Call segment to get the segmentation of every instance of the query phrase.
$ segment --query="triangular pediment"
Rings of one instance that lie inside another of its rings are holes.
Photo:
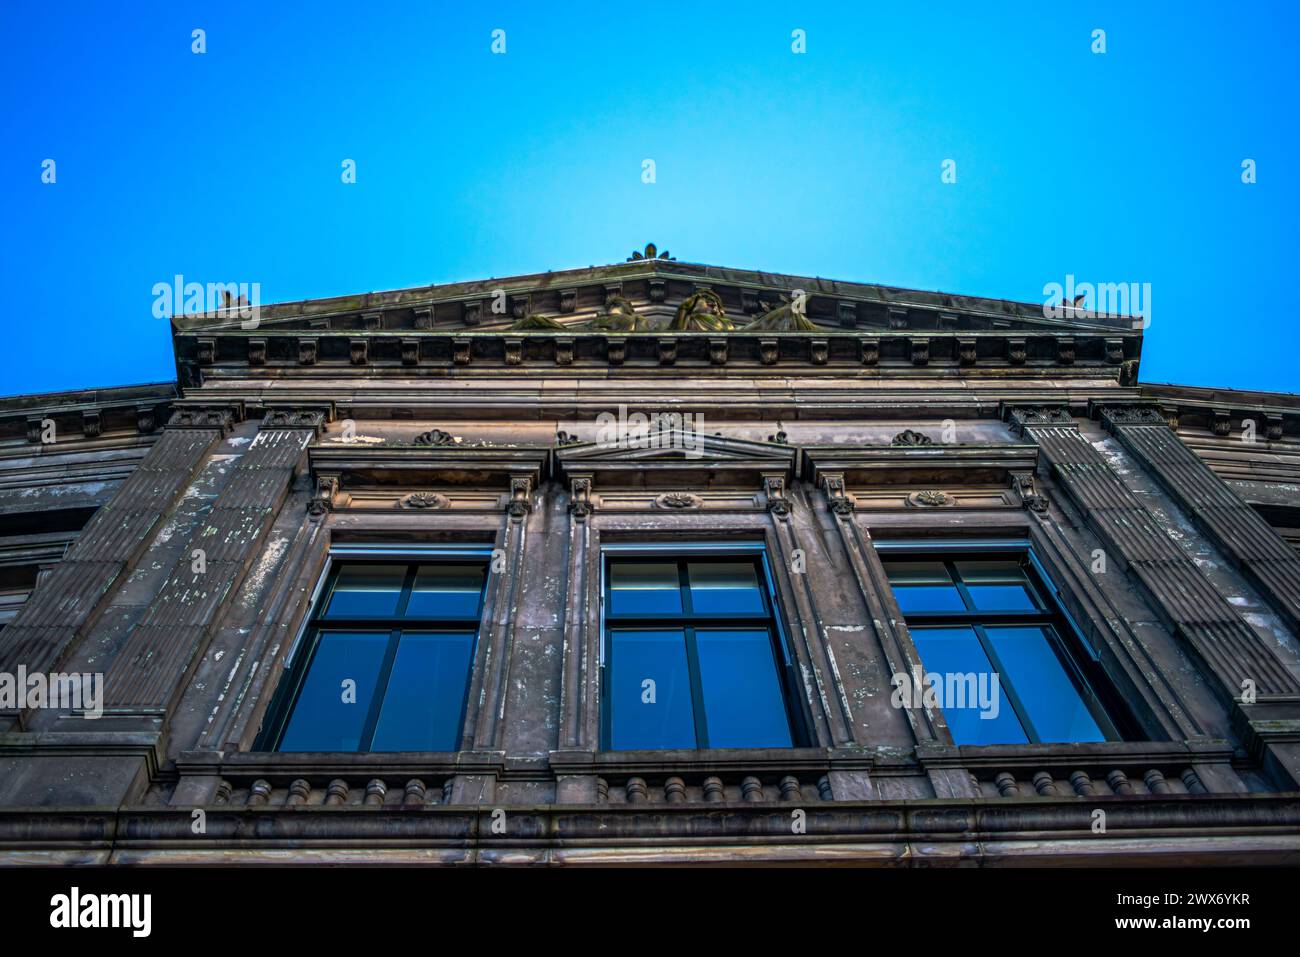
[[[769,335],[850,332],[1022,332],[1057,334],[1132,331],[1135,325],[1129,317],[1051,316],[1044,305],[675,261],[643,258],[623,263],[512,277],[440,284],[389,291],[258,306],[255,313],[213,311],[176,317],[172,322],[178,334],[235,333],[251,336],[290,332],[368,335],[394,331],[547,335],[619,332],[661,333],[698,331],[724,335],[737,332]],[[679,316],[681,307],[693,308],[700,296],[715,298],[720,315],[704,323]]]

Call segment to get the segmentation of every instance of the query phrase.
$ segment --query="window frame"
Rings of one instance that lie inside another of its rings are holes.
[[[1135,719],[1102,669],[1100,659],[1064,606],[1059,590],[1038,560],[1031,542],[991,540],[951,542],[894,540],[874,542],[886,573],[885,580],[897,605],[897,593],[887,574],[890,558],[941,563],[966,607],[963,611],[899,611],[909,633],[930,628],[969,627],[998,677],[999,685],[1031,745],[1059,745],[1073,742],[1044,741],[1010,679],[985,628],[1019,625],[1046,629],[1048,646],[1104,737],[1104,744],[1147,740]],[[978,611],[956,563],[964,559],[979,561],[1013,561],[1020,567],[1038,609]],[[911,641],[924,670],[924,661],[914,637]],[[988,747],[1005,747],[1016,743],[1009,742]]]
[[[469,660],[454,738],[458,744],[464,732],[470,690],[482,632],[482,620],[493,578],[491,548],[438,548],[424,549],[339,546],[330,550],[326,566],[312,594],[310,610],[291,649],[253,751],[281,753],[280,747],[305,683],[321,646],[321,635],[326,632],[388,634],[376,681],[374,691],[356,749],[337,753],[345,754],[396,753],[371,751],[403,633],[471,634]],[[420,566],[481,564],[485,575],[474,615],[404,617]],[[326,613],[343,567],[352,565],[405,566],[398,602],[392,615],[326,617]]]
[[[609,683],[612,671],[614,630],[670,630],[683,632],[696,744],[691,750],[716,750],[708,741],[707,716],[699,660],[696,631],[726,629],[764,631],[767,635],[792,748],[806,747],[809,739],[805,718],[799,704],[796,662],[780,612],[779,597],[763,543],[653,543],[649,544],[609,544],[600,549],[600,640],[599,644],[600,750],[606,752],[661,751],[682,749],[656,748],[617,749],[612,746],[613,716]],[[610,571],[613,562],[639,559],[653,560],[676,566],[682,612],[651,614],[616,614],[612,611]],[[692,613],[688,563],[735,563],[739,561],[752,562],[757,573],[758,589],[763,606],[762,612]]]

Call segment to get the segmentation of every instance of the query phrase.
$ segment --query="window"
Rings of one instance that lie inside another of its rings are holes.
[[[476,555],[434,555],[398,562],[357,557],[336,561],[326,581],[293,666],[285,677],[264,736],[263,748],[282,751],[454,751],[458,747],[487,574],[487,560]]]
[[[1118,702],[1103,702],[1101,692],[1109,688],[1097,662],[1085,652],[1074,628],[1051,596],[1055,593],[1025,547],[1008,550],[962,548],[942,553],[880,544],[884,566],[922,662],[928,687],[935,693],[957,745],[1006,744],[1034,742],[1090,742],[1123,739],[1117,719],[1129,730]]]
[[[605,747],[609,750],[792,747],[799,737],[797,717],[790,706],[794,698],[793,668],[777,627],[767,570],[760,553],[720,554],[701,551],[689,557],[678,557],[682,548],[669,555],[659,552],[607,554],[605,573],[605,652],[603,674],[603,714]]]

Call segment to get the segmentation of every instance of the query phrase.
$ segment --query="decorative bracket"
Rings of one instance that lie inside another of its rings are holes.
[[[531,512],[532,506],[531,500],[532,480],[531,475],[512,475],[511,480],[511,490],[507,510],[513,520],[521,520]]]
[[[766,494],[766,510],[780,519],[787,519],[791,511],[791,503],[785,494],[786,490],[785,473],[768,473],[763,475],[764,490]]]
[[[1013,487],[1018,494],[1024,507],[1038,513],[1043,513],[1048,510],[1050,503],[1046,496],[1037,493],[1034,472],[1018,471],[1011,473]]]
[[[840,516],[848,516],[852,514],[856,506],[856,500],[846,492],[843,473],[824,473],[823,478],[823,488],[828,501],[828,505],[832,512]]]

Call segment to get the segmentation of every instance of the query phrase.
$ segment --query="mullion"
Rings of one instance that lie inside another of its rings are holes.
[[[370,751],[395,661],[402,632],[400,628],[392,628],[381,665],[367,717],[359,739],[358,752]]]
[[[1023,703],[1016,692],[1012,683],[1001,679],[1006,672],[1000,658],[987,634],[983,625],[977,624],[972,627],[975,635],[999,678],[999,687],[1004,689],[1010,704],[1031,743],[1041,743],[1041,739]]]
[[[417,564],[411,563],[407,567],[403,584],[395,612],[395,618],[400,619],[405,617],[406,610],[409,604],[418,568]]]
[[[695,628],[688,625],[684,630],[686,645],[688,672],[691,689],[694,724],[697,743],[697,748],[708,748],[707,718],[704,706],[702,682],[699,665]]]

